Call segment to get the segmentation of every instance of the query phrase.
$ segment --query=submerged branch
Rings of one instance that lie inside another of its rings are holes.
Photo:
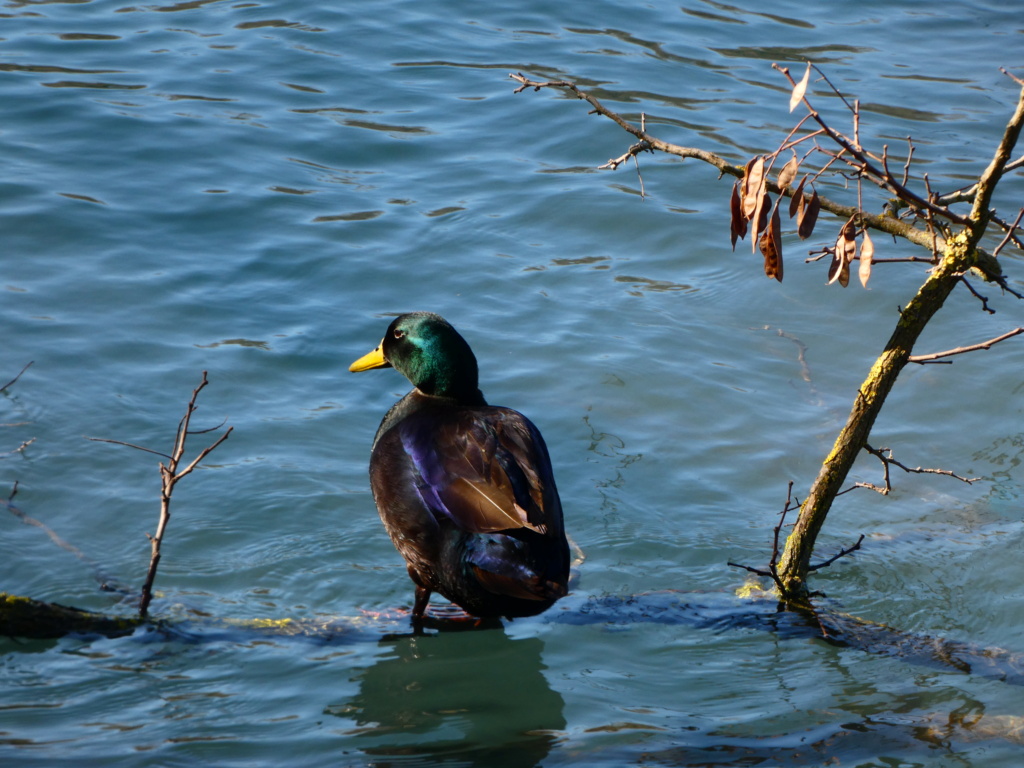
[[[4,391],[14,385],[31,365],[33,365],[34,361],[29,361],[14,378],[2,386],[0,386],[0,392]]]

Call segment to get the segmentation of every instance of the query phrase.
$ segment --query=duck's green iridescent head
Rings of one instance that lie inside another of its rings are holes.
[[[478,370],[476,358],[468,344],[458,332],[442,316],[427,312],[416,312],[399,316],[390,325],[380,345],[371,352],[351,364],[350,371],[360,371],[391,366],[407,377],[416,388],[428,395],[453,398],[465,403],[475,403],[482,400],[478,387]]]

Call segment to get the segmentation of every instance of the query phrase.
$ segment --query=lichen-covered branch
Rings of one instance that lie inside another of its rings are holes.
[[[797,521],[787,541],[778,569],[784,598],[803,599],[808,593],[806,582],[816,538],[835,499],[858,455],[864,448],[871,430],[886,398],[903,368],[909,361],[913,347],[924,328],[959,282],[962,275],[977,264],[978,245],[988,222],[988,204],[1024,123],[1024,89],[1021,89],[1016,110],[1009,123],[992,162],[980,178],[971,223],[947,241],[942,259],[915,296],[902,311],[895,330],[858,391],[846,423],[825,460],[803,504]]]

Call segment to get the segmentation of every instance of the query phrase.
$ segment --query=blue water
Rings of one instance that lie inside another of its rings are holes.
[[[764,565],[789,480],[801,498],[844,420],[855,391],[925,273],[915,264],[878,265],[869,290],[825,285],[827,265],[802,261],[841,224],[823,217],[812,241],[785,234],[786,281],[767,281],[747,242],[728,248],[728,182],[702,163],[644,154],[637,169],[596,170],[628,148],[632,137],[557,91],[514,93],[508,72],[572,80],[669,141],[716,151],[737,163],[775,148],[793,124],[785,79],[770,66],[813,59],[862,110],[861,141],[903,157],[908,134],[935,190],[964,186],[986,166],[1019,92],[999,66],[1021,74],[1024,28],[1017,2],[807,4],[686,2],[560,4],[184,2],[171,5],[9,1],[0,7],[0,216],[2,275],[0,385],[34,363],[0,401],[0,451],[29,447],[0,459],[0,495],[19,484],[14,503],[80,551],[79,557],[11,514],[0,518],[0,590],[127,616],[132,602],[100,588],[100,579],[137,589],[144,577],[159,501],[158,457],[84,437],[112,438],[167,452],[190,392],[209,371],[195,426],[233,425],[232,436],[177,488],[152,613],[196,624],[184,633],[140,632],[129,638],[1,642],[0,761],[14,765],[1019,765],[1022,690],[1000,681],[743,626],[560,622],[597,599],[673,588],[724,600],[747,579],[727,561]],[[407,385],[393,370],[350,375],[347,364],[377,344],[393,313],[424,309],[443,313],[475,347],[488,400],[525,411],[542,429],[552,454],[570,533],[585,555],[575,593],[547,615],[486,631],[408,636],[402,616],[413,590],[372,506],[365,469],[375,425]],[[978,482],[896,472],[891,496],[860,490],[837,501],[818,546],[828,554],[866,534],[864,550],[816,576],[813,584],[849,613],[910,632],[1023,651],[1021,341],[941,365],[906,370],[871,437],[910,467],[944,467]],[[1020,302],[980,283],[996,314],[959,289],[922,339],[921,353],[975,343],[1022,325]],[[331,640],[205,629],[201,619],[293,619],[358,627]],[[1024,201],[1024,176],[1006,178],[994,205],[1010,220]],[[819,82],[811,97],[839,128],[850,129],[842,104]],[[922,255],[915,247],[875,237],[879,257]],[[881,482],[878,462],[865,456],[850,481]],[[1004,268],[1021,291],[1021,258],[1007,249]],[[839,180],[822,189],[854,202]]]

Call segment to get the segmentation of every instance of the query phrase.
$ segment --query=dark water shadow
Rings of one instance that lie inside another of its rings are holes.
[[[356,723],[349,733],[358,747],[374,764],[486,766],[496,768],[526,768],[540,764],[553,748],[566,726],[563,697],[551,688],[543,672],[543,641],[537,638],[511,639],[502,628],[490,628],[472,632],[450,631],[386,636],[378,642],[382,653],[376,663],[358,674],[359,692],[347,702],[328,706],[324,712]]]
[[[770,632],[784,639],[817,639],[832,645],[895,658],[910,664],[990,678],[1014,685],[1024,685],[1024,654],[994,647],[902,631],[843,613],[834,606],[824,602],[807,609],[791,609],[771,599],[741,599],[729,593],[703,593],[662,591],[623,597],[608,596],[591,599],[576,610],[548,613],[548,620],[559,623],[620,625],[646,623],[675,624],[721,631],[747,629]]]

